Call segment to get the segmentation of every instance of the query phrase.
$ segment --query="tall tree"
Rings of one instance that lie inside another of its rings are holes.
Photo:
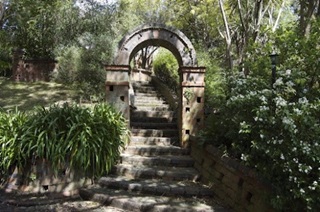
[[[313,19],[316,17],[320,17],[320,0],[309,0],[307,1],[303,0],[299,0],[299,31],[301,36],[305,36],[308,37],[310,33],[311,23],[312,19]]]
[[[6,23],[7,27],[14,29],[12,34],[14,43],[16,47],[25,49],[29,57],[38,58],[53,58],[53,49],[56,43],[56,17],[55,15],[60,4],[59,4],[61,0],[44,1],[38,0],[33,1],[29,0],[20,1],[18,0],[12,0],[10,3],[11,12],[9,21]]]
[[[224,3],[223,0],[219,0],[219,6],[222,16],[225,29],[225,33],[220,33],[225,40],[226,44],[226,62],[229,69],[232,69],[233,67],[232,51],[231,47],[232,41],[230,30],[229,21],[228,23],[227,17],[225,11]]]

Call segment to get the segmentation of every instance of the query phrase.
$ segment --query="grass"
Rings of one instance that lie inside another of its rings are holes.
[[[78,96],[76,91],[61,84],[56,83],[52,82],[14,82],[8,79],[4,78],[0,78],[0,108],[6,109],[12,109],[16,107],[20,110],[26,111],[31,109],[35,106],[47,106],[54,103],[64,101],[73,101],[77,100]]]

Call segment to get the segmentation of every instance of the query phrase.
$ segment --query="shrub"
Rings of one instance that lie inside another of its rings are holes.
[[[212,111],[220,106],[224,103],[225,97],[225,92],[224,92],[226,84],[226,79],[224,71],[220,68],[219,67],[217,61],[214,60],[211,55],[202,48],[198,49],[197,54],[198,62],[200,66],[204,66],[206,68],[205,79],[205,92],[206,112],[207,112],[211,113]]]
[[[93,97],[99,97],[104,91],[105,75],[105,71],[102,66],[100,58],[96,55],[104,54],[103,55],[111,57],[108,54],[100,52],[94,52],[98,50],[93,50],[80,47],[74,45],[69,47],[63,47],[56,50],[58,57],[59,65],[57,71],[52,74],[52,77],[54,81],[68,85],[72,85],[78,92],[82,100],[89,101]]]
[[[209,126],[207,131],[207,135],[215,145],[226,150],[243,161],[247,165],[253,167],[267,179],[272,183],[275,194],[271,201],[275,208],[283,210],[294,210],[299,211],[312,210],[316,211],[319,210],[320,197],[320,147],[319,143],[320,135],[320,98],[309,99],[304,96],[302,88],[298,86],[294,75],[289,73],[278,72],[279,77],[274,85],[274,89],[270,89],[270,84],[258,78],[238,76],[229,80],[232,88],[230,98],[227,99],[225,107],[221,109],[219,115],[213,115],[208,122]]]
[[[153,62],[154,74],[176,94],[177,94],[178,90],[179,82],[178,68],[178,64],[176,59],[170,51],[163,48],[161,48],[156,55]]]
[[[52,76],[54,81],[61,83],[71,85],[69,84],[75,83],[74,82],[76,78],[77,72],[80,66],[81,58],[82,51],[81,48],[75,46],[72,46],[68,47],[60,48],[58,52],[56,54],[58,55],[57,59],[59,63],[56,73],[55,71]]]
[[[21,112],[17,110],[6,112],[2,110],[0,112],[0,149],[0,176],[1,174],[0,182],[5,179],[8,175],[10,170],[20,159],[19,148],[16,147],[19,142],[19,137],[22,133],[22,129],[21,126],[24,126],[27,120],[27,115],[25,112]]]
[[[128,138],[128,131],[126,121],[120,113],[116,112],[111,106],[104,104],[97,105],[91,109],[81,107],[74,105],[70,106],[66,104],[62,107],[56,106],[52,106],[47,109],[42,107],[37,108],[27,117],[23,113],[17,112],[13,114],[10,113],[1,115],[1,123],[4,122],[4,126],[1,127],[1,142],[2,146],[1,153],[1,168],[4,167],[7,171],[9,166],[16,164],[21,167],[34,159],[44,159],[50,161],[53,171],[57,173],[62,164],[68,163],[71,169],[83,171],[87,177],[97,177],[108,172],[119,157],[121,149],[125,145]],[[7,129],[15,129],[13,131]],[[5,160],[7,156],[9,159]]]

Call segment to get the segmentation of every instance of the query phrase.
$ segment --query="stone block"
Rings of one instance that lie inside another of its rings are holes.
[[[188,196],[198,196],[200,193],[200,191],[198,187],[186,187],[185,190],[185,194]]]

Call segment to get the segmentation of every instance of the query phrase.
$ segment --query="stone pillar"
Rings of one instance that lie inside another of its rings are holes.
[[[122,113],[124,117],[128,120],[128,123],[130,123],[130,118],[129,95],[129,85],[130,81],[129,74],[130,68],[129,66],[119,65],[113,65],[109,66],[105,66],[106,72],[106,100],[109,104],[113,105],[116,109]]]
[[[187,148],[189,145],[189,139],[191,135],[194,137],[203,126],[204,122],[204,88],[205,84],[204,81],[205,71],[205,67],[180,67],[179,71],[181,87],[180,95],[179,112],[180,110],[179,118],[180,138],[181,146]]]

